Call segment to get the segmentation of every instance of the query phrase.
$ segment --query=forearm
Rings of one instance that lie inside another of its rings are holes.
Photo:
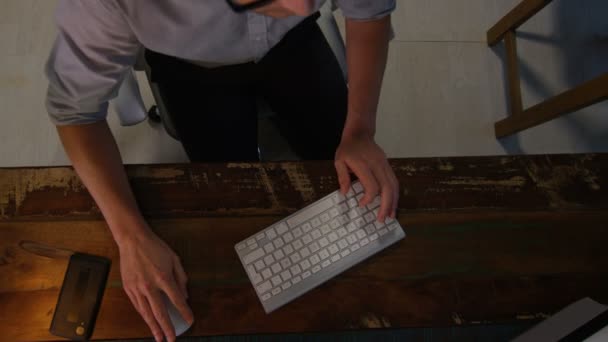
[[[344,136],[363,135],[374,136],[376,128],[376,114],[388,53],[388,45],[390,37],[390,15],[378,20],[364,21],[346,20],[346,44],[349,81],[348,114],[344,130]]]
[[[83,125],[57,126],[58,133],[65,149],[76,171],[102,212],[118,245],[129,239],[145,232],[147,226],[144,222],[137,205],[127,179],[118,148],[107,123],[105,121],[96,123]]]

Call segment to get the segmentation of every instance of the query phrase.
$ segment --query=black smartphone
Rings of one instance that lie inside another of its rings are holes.
[[[87,341],[91,337],[104,292],[111,264],[109,259],[97,256],[79,253],[75,253],[70,258],[50,327],[51,334],[77,341]]]

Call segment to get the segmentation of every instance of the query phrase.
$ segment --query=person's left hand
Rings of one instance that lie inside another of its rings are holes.
[[[365,194],[360,200],[359,205],[364,206],[370,203],[377,195],[381,195],[381,204],[378,213],[377,221],[384,222],[386,217],[395,218],[399,195],[399,183],[391,167],[383,150],[377,145],[372,137],[364,135],[360,136],[344,136],[336,152],[335,159],[335,165],[342,194],[346,194],[350,188],[351,182],[349,172],[354,173],[359,179],[364,189]]]

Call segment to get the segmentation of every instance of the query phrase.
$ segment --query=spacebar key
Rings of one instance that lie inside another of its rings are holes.
[[[294,216],[286,220],[287,224],[292,228],[294,228],[320,214],[325,211],[330,209],[334,206],[333,202],[331,198],[327,198],[323,200],[303,209]]]

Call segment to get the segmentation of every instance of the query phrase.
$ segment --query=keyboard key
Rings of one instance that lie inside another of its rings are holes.
[[[321,259],[325,259],[329,257],[329,251],[328,253],[327,249],[324,249],[319,252],[319,257],[320,255]]]
[[[360,203],[360,202],[364,195],[363,193],[360,193],[355,196],[355,197],[358,203]]]
[[[316,255],[313,255],[310,259],[311,264],[314,265],[315,265],[320,262],[320,258]]]
[[[338,232],[339,237],[343,237],[347,235],[348,234],[345,228],[344,227],[340,227],[342,228],[339,228],[337,232]]]
[[[290,280],[292,276],[289,270],[286,270],[281,273],[281,278],[285,281]]]
[[[268,269],[263,270],[262,273],[263,278],[266,279],[270,278],[272,275],[272,274],[271,270],[267,268]]]
[[[273,254],[274,258],[277,260],[279,260],[285,257],[285,256],[282,250],[278,249],[280,250],[275,251]]]
[[[268,254],[275,250],[274,245],[271,243],[269,243],[264,246],[265,253],[266,252]]]
[[[339,192],[334,192],[330,197],[336,205],[346,200],[346,197]]]
[[[370,235],[369,239],[371,240],[369,241],[373,241],[377,240],[379,235],[377,233],[373,233],[375,234]]]
[[[350,250],[348,249],[343,250],[340,254],[343,257],[345,257],[350,254]]]
[[[285,255],[289,255],[293,253],[294,251],[294,249],[290,246],[292,245],[286,245],[283,249],[283,253],[284,251]]]
[[[302,280],[301,276],[297,276],[295,277],[291,280],[293,284],[297,284],[298,283]]]
[[[350,198],[347,202],[347,203],[350,208],[354,208],[358,206],[358,203],[356,199],[354,198]]]
[[[264,253],[263,249],[260,248],[248,254],[243,258],[243,262],[246,264],[249,264],[262,257],[266,253]]]
[[[369,212],[364,216],[367,223],[371,223],[371,222],[375,221],[376,217],[376,216],[373,212]]]
[[[299,239],[294,242],[293,242],[292,246],[294,250],[300,250],[303,246],[302,241],[301,243],[300,239]]]
[[[308,244],[313,241],[313,240],[310,234],[305,235],[302,239],[303,243],[307,245]]]
[[[355,244],[351,246],[351,252],[353,252],[359,249],[360,249],[360,245],[357,243],[355,243]]]
[[[300,253],[293,253],[295,254],[291,255],[290,260],[291,258],[292,263],[296,263],[300,261],[301,259],[300,255],[298,254]]]
[[[324,224],[326,225],[321,226],[321,228],[320,228],[323,235],[327,235],[331,230],[332,229],[328,226],[330,225]]]
[[[256,289],[259,294],[262,294],[268,291],[272,288],[270,281],[267,281],[257,286]]]
[[[291,262],[290,259],[286,258],[284,259],[282,259],[280,263],[283,268],[287,268],[287,267],[291,266]]]
[[[271,293],[267,293],[265,294],[261,297],[262,302],[263,301],[265,301],[271,298],[272,296],[272,294]]]
[[[325,237],[324,237],[319,240],[319,244],[322,248],[327,246],[329,243],[328,239]]]
[[[264,257],[264,263],[267,265],[272,265],[275,261],[274,257],[271,255],[266,255],[268,256]]]
[[[371,234],[375,232],[375,228],[373,224],[370,224],[364,227],[365,231],[369,234]]]
[[[352,186],[351,189],[349,189],[346,195],[347,198],[350,198],[354,196],[355,194],[356,193],[352,190]]]
[[[288,229],[287,225],[283,222],[276,226],[276,230],[278,235],[282,235],[286,233],[288,230]]]
[[[335,242],[338,238],[338,236],[336,232],[331,232],[328,236],[330,242]]]
[[[256,275],[257,273],[255,269],[252,265],[248,265],[246,269],[247,269],[248,274],[252,277]]]
[[[243,243],[239,243],[241,244],[238,244],[236,248],[238,252],[239,251],[242,250],[247,246]]]
[[[314,242],[308,247],[310,247],[310,251],[313,253],[319,250],[320,248],[318,244],[316,243],[318,242]]]
[[[364,246],[368,244],[369,243],[369,239],[366,237],[367,238],[363,238],[360,242],[361,246]]]
[[[359,193],[363,191],[363,185],[362,187],[361,183],[357,182],[355,183],[353,183],[352,188],[356,193]]]
[[[257,235],[256,236],[256,240],[259,240],[257,241],[264,239],[265,235],[264,232],[262,232]]]
[[[319,218],[316,217],[311,220],[312,227],[315,228],[321,225],[322,223]]]
[[[285,290],[289,288],[290,286],[291,288],[291,283],[292,282],[288,281],[282,285],[281,286],[282,290]]]
[[[299,265],[295,265],[291,267],[290,270],[293,276],[297,275],[301,273],[301,269]]]
[[[348,215],[348,216],[350,220],[355,220],[358,216],[359,218],[359,214],[356,210],[352,209],[354,210],[350,210],[347,215]]]
[[[344,225],[348,223],[349,222],[349,218],[345,215],[342,215],[338,217],[338,222],[341,224],[339,225]]]
[[[338,220],[339,219],[335,219],[330,222],[330,227],[333,229],[338,229],[341,225]]]
[[[356,235],[350,235],[347,237],[347,241],[351,244],[354,244],[357,240],[358,239],[354,236]]]
[[[343,240],[338,241],[338,247],[339,245],[340,249],[342,249],[346,248],[348,245],[347,241],[345,239],[341,239]]]
[[[331,263],[332,262],[328,259],[326,260],[324,260],[321,265],[323,268],[328,267]]]
[[[380,206],[381,202],[381,200],[380,196],[378,196],[374,198],[371,203],[368,204],[367,207],[368,210],[372,210]]]
[[[256,240],[252,238],[251,238],[247,240],[247,245],[251,246],[252,245],[256,244]]]
[[[378,231],[378,232],[380,236],[382,236],[386,234],[387,232],[388,234],[388,230],[385,228],[382,229]]]
[[[282,283],[282,281],[280,277],[279,276],[275,276],[271,279],[273,286],[277,286]]]
[[[318,239],[323,235],[319,229],[315,229],[311,234],[313,238],[313,239],[317,240]]]
[[[287,219],[286,221],[289,226],[293,228],[298,226],[308,221],[317,216],[323,212],[332,208],[334,204],[330,197],[315,203],[305,208],[293,216]],[[283,234],[282,232],[278,234]]]
[[[301,251],[300,249],[300,254],[302,258],[306,258],[307,257],[311,254],[309,249],[307,248],[309,247],[304,247]]]
[[[359,215],[361,215],[365,214],[367,210],[365,209],[367,208],[360,207],[356,207],[355,209]]]
[[[284,243],[281,237],[279,237],[273,241],[274,246],[277,248],[283,247]]]
[[[305,260],[301,262],[300,265],[303,270],[305,270],[311,267],[312,266],[310,262],[307,260]]]
[[[366,235],[365,231],[364,231],[360,229],[361,230],[357,230],[356,233],[357,238],[360,239],[364,238]]]
[[[312,274],[311,271],[307,271],[302,274],[302,278],[305,279],[307,278]]]
[[[288,232],[283,235],[284,242],[285,241],[287,243],[292,242],[294,238],[291,232]]]
[[[320,271],[321,270],[321,266],[319,265],[317,265],[312,268],[312,273],[316,273]]]
[[[254,265],[257,270],[260,271],[265,268],[266,265],[264,264],[263,260],[259,260],[257,261],[256,261]]]
[[[348,230],[348,232],[352,232],[356,230],[357,228],[354,223],[350,222],[352,223],[347,224],[346,227]]]
[[[276,238],[277,236],[276,232],[275,232],[274,228],[270,228],[266,231],[266,235],[269,240],[272,240]]]
[[[302,225],[302,229],[304,233],[306,233],[310,231],[311,229],[312,231],[312,227],[310,223],[306,223]]]
[[[327,212],[320,215],[321,222],[325,223],[329,221],[330,219],[330,217],[328,213]]]
[[[277,295],[281,292],[281,288],[279,287],[275,288],[272,291],[272,295]]]
[[[349,207],[346,203],[342,203],[337,207],[340,214],[344,214],[348,212],[349,208]]]
[[[281,265],[278,263],[274,264],[271,267],[272,272],[275,274],[279,273],[282,269]]]
[[[390,224],[388,227],[389,230],[392,231],[398,228],[400,226],[396,223],[392,223],[394,224]]]
[[[254,285],[259,283],[264,280],[263,279],[261,275],[260,274],[256,274],[256,275],[252,277],[252,281]]]
[[[386,219],[385,223],[389,225],[393,223],[394,221],[395,223],[395,219],[391,217],[387,216]]]
[[[361,228],[361,227],[365,226],[366,223],[364,219],[362,218],[357,218],[354,222],[354,223],[357,228]]]
[[[330,218],[334,218],[340,215],[340,213],[338,209],[334,207],[335,208],[330,209],[329,212]]]
[[[332,244],[332,245],[328,247],[329,252],[332,254],[334,254],[338,252],[339,250],[338,246],[336,244]]]
[[[299,227],[293,230],[293,234],[294,238],[298,238],[303,235],[303,232],[301,228]]]
[[[332,262],[336,262],[337,261],[341,258],[339,254],[336,254],[332,256],[331,259]]]

